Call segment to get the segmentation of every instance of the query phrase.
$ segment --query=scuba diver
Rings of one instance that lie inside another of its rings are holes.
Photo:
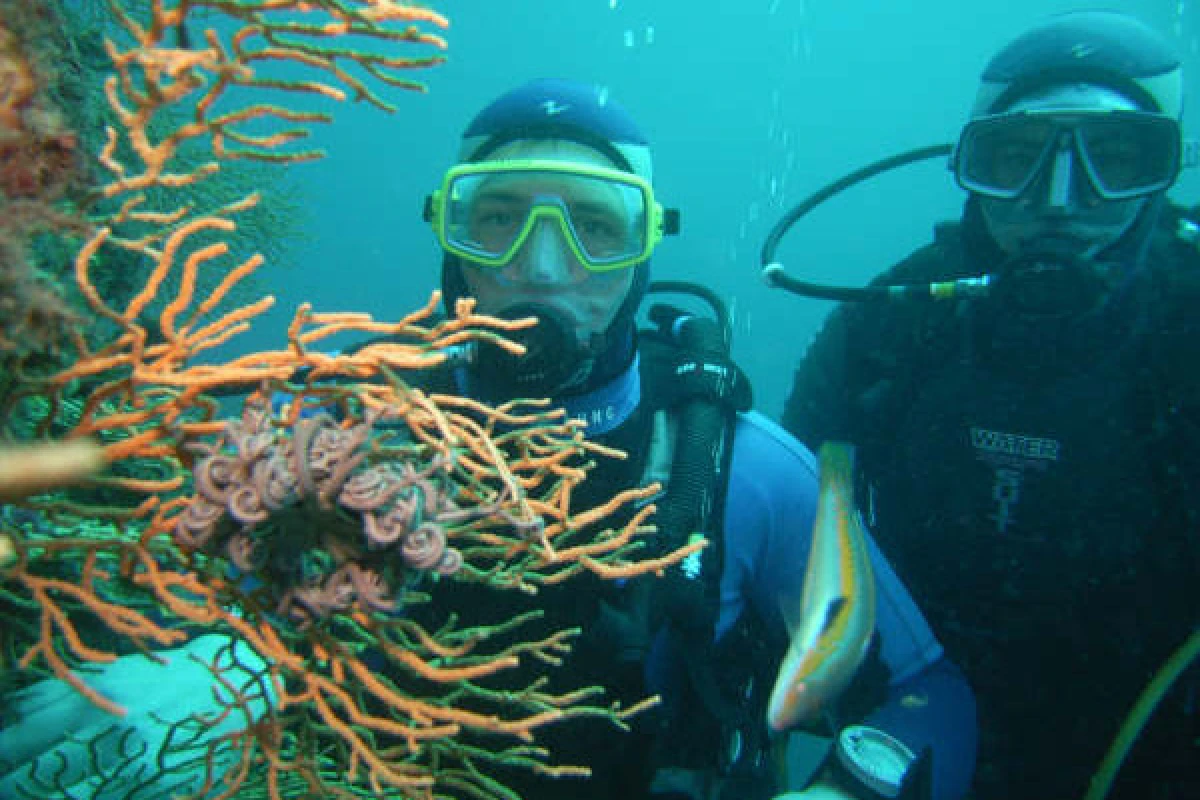
[[[965,791],[974,760],[975,722],[971,691],[939,645],[899,580],[873,545],[870,551],[877,597],[877,646],[823,727],[841,740],[813,737],[844,757],[817,761],[803,778],[778,776],[768,751],[782,752],[786,736],[768,737],[765,696],[788,643],[782,611],[799,601],[812,536],[818,489],[813,456],[775,424],[751,410],[749,386],[729,357],[729,327],[719,298],[695,286],[650,282],[650,258],[662,236],[678,230],[678,213],[661,207],[654,195],[650,147],[632,118],[598,86],[542,79],[504,93],[469,122],[457,160],[426,204],[426,214],[444,250],[442,281],[447,311],[462,297],[476,297],[481,312],[506,318],[536,317],[539,324],[515,336],[528,350],[520,358],[487,347],[445,376],[447,390],[493,402],[544,396],[588,424],[588,436],[628,453],[628,459],[601,461],[572,499],[582,509],[633,486],[664,482],[648,556],[668,552],[702,534],[713,544],[657,578],[636,579],[623,586],[580,577],[534,599],[553,623],[585,628],[559,678],[572,686],[600,684],[625,704],[659,692],[663,706],[633,721],[629,735],[597,724],[555,725],[538,734],[560,763],[588,764],[594,777],[568,786],[515,773],[504,777],[524,797],[640,797],[750,800],[816,781],[801,796],[834,800],[874,797],[873,777],[887,760],[898,791],[911,765],[924,764],[927,781],[912,797],[957,798]],[[715,309],[713,316],[658,304],[648,309],[649,328],[638,329],[637,315],[646,298],[662,288],[699,296]],[[509,614],[492,591],[478,605]],[[448,582],[446,592],[469,590]]]
[[[1200,672],[1176,663],[1173,688],[1151,678],[1200,624],[1200,384],[1194,364],[1200,349],[1200,262],[1194,218],[1165,198],[1183,166],[1181,62],[1162,37],[1139,21],[1115,12],[1088,11],[1057,15],[1015,39],[991,59],[950,161],[957,182],[968,194],[960,222],[938,226],[934,241],[884,273],[833,311],[801,360],[784,415],[784,426],[812,448],[829,439],[857,444],[860,486],[873,534],[917,598],[950,656],[964,669],[979,701],[980,755],[972,798],[1027,798],[1187,798],[1200,797]],[[1117,729],[1149,680],[1158,690],[1156,714],[1140,732]],[[1125,767],[1092,775],[1113,739]],[[787,289],[774,263],[763,274]]]

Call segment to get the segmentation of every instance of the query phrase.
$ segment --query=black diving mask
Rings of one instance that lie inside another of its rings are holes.
[[[968,191],[995,199],[1012,200],[1027,192],[1045,171],[1056,168],[1056,158],[1071,154],[1097,196],[1106,201],[1126,200],[1162,192],[1173,184],[1182,166],[1182,141],[1179,121],[1165,115],[1138,111],[1111,110],[1099,111],[1027,111],[1005,112],[973,120],[964,128],[951,161],[958,184]]]

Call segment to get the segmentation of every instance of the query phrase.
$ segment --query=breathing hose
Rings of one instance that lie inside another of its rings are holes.
[[[992,282],[991,276],[985,275],[932,283],[855,287],[832,286],[803,280],[788,274],[776,257],[777,246],[794,224],[830,198],[881,173],[917,162],[951,154],[954,146],[949,143],[915,149],[883,159],[859,169],[819,189],[787,212],[770,231],[761,251],[762,277],[769,286],[807,297],[845,302],[856,302],[912,298],[941,299],[970,294],[984,294]]]

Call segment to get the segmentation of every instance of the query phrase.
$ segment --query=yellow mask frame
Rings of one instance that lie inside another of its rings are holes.
[[[613,168],[547,159],[513,159],[460,164],[447,170],[440,188],[427,199],[425,216],[444,250],[474,265],[499,269],[509,266],[542,219],[555,223],[565,243],[580,265],[592,272],[607,272],[630,268],[647,260],[666,234],[675,233],[678,228],[678,212],[665,209],[656,201],[651,184],[638,175]],[[465,180],[508,177],[532,179],[547,175],[589,182],[617,189],[623,196],[640,198],[640,223],[629,232],[637,246],[613,256],[599,256],[589,251],[576,225],[570,205],[560,197],[553,194],[534,196],[516,233],[502,250],[490,251],[469,238],[456,232],[454,206],[464,200],[460,188]]]

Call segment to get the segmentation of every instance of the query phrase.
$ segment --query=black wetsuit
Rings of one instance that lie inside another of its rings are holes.
[[[846,305],[835,310],[799,365],[783,423],[812,449],[828,438],[856,441],[876,538],[925,611],[949,656],[963,666],[978,697],[981,733],[975,800],[1080,799],[1127,711],[1157,669],[1200,623],[1200,367],[1200,256],[1193,247],[1167,234],[1165,221],[1139,273],[1103,314],[1033,329],[982,300]],[[1200,670],[1193,666],[1155,715],[1121,772],[1111,798],[1200,798]],[[961,225],[940,227],[936,241],[879,277],[878,283],[922,282],[989,271],[987,265],[967,264]]]

